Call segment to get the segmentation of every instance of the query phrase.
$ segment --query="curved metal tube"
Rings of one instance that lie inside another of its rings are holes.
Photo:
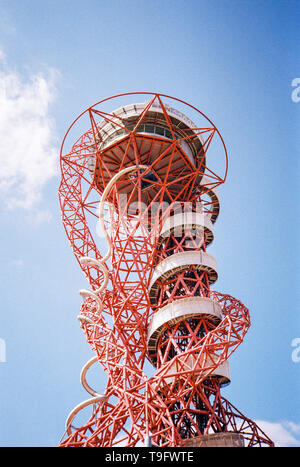
[[[87,372],[92,365],[96,362],[98,361],[97,356],[94,356],[86,363],[82,369],[81,373],[80,378],[82,385],[88,393],[89,392],[92,396],[96,397],[100,397],[101,395],[96,391],[92,389],[89,385],[86,380],[86,376]]]
[[[106,287],[109,279],[109,272],[105,264],[104,264],[111,255],[111,240],[106,229],[103,217],[105,200],[116,181],[124,174],[136,170],[149,168],[145,165],[138,165],[125,168],[116,174],[109,182],[104,191],[99,204],[99,221],[106,238],[109,247],[105,256],[99,260],[85,256],[81,257],[80,261],[82,265],[99,267],[104,275],[104,281],[98,289],[91,291],[82,288],[79,292],[82,297],[91,297],[96,301],[98,314],[102,309],[102,302],[98,294],[102,292]],[[77,413],[84,408],[94,403],[104,401],[109,398],[103,394],[100,394],[90,387],[86,380],[86,375],[89,368],[98,360],[97,356],[94,356],[86,363],[82,369],[80,378],[82,384],[86,391],[95,397],[93,397],[77,405],[70,413],[66,421],[66,430],[69,435],[72,433],[71,429],[71,425]],[[83,315],[79,314],[78,318],[83,324],[85,323],[94,324],[91,319]]]
[[[81,290],[78,292],[82,295],[89,295],[93,297],[97,302],[99,306],[101,312],[102,303],[97,295],[103,291],[106,287],[109,279],[109,271],[104,263],[110,258],[111,254],[111,240],[109,235],[106,229],[103,216],[104,210],[104,204],[109,193],[115,183],[120,177],[129,172],[140,169],[146,169],[149,167],[146,165],[139,165],[127,167],[123,169],[112,177],[112,178],[105,188],[100,201],[99,206],[99,221],[102,229],[104,233],[109,247],[106,255],[99,260],[93,258],[87,257],[81,257],[80,260],[81,264],[86,265],[99,267],[102,271],[104,275],[104,281],[101,286],[97,289],[92,291],[85,290]]]
[[[111,189],[117,180],[123,175],[129,172],[140,169],[146,169],[149,167],[146,165],[137,165],[135,166],[131,166],[123,169],[112,177],[112,178],[105,188],[99,204],[99,221],[102,229],[104,233],[109,246],[108,252],[106,254],[100,261],[103,262],[107,260],[111,255],[111,241],[109,236],[106,230],[103,217],[104,205],[106,199]]]
[[[98,402],[102,402],[106,401],[108,397],[104,395],[99,395],[97,396],[92,398],[84,401],[77,405],[70,413],[66,421],[66,430],[69,436],[72,433],[71,426],[74,419],[77,413],[84,408],[90,405]]]

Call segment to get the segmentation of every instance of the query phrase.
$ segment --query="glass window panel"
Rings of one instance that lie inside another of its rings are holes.
[[[164,136],[164,128],[158,127],[156,127],[156,132],[159,136],[160,135]]]

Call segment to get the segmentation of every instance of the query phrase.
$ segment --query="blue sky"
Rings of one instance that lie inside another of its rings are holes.
[[[224,396],[246,415],[260,423],[279,445],[300,446],[299,380],[300,363],[292,359],[292,340],[300,337],[297,284],[299,250],[297,210],[299,199],[299,150],[297,144],[300,104],[292,99],[292,81],[299,76],[299,2],[291,0],[200,0],[196,1],[160,0],[97,0],[0,0],[0,213],[2,230],[0,285],[1,289],[0,342],[5,343],[6,357],[0,364],[0,446],[56,446],[63,432],[65,420],[70,410],[88,396],[80,385],[79,376],[83,364],[93,356],[76,320],[81,302],[78,290],[88,286],[72,254],[61,225],[57,193],[59,182],[58,154],[61,141],[69,125],[84,109],[103,98],[120,92],[149,91],[165,93],[187,101],[207,114],[221,131],[229,152],[229,169],[227,183],[220,188],[221,212],[215,228],[215,240],[209,252],[217,258],[219,274],[216,290],[232,294],[248,306],[251,312],[252,326],[243,343],[230,359],[232,384],[223,391]],[[91,382],[101,391],[105,386],[105,375],[99,367],[91,371]]]

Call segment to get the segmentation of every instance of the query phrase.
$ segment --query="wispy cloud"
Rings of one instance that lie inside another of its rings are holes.
[[[19,268],[23,267],[24,263],[22,259],[13,259],[10,263],[9,262],[10,266],[17,268]]]
[[[2,48],[0,48],[0,62],[4,63],[2,64],[6,63],[6,55]]]
[[[1,166],[0,177],[0,196],[5,206],[10,209],[18,208],[35,209],[41,199],[44,186],[57,173],[58,151],[54,137],[55,131],[54,122],[49,113],[49,107],[55,97],[55,82],[57,74],[54,70],[50,70],[45,74],[33,74],[26,78],[7,66],[7,61],[4,51],[0,49],[0,162]]]
[[[29,223],[33,225],[38,226],[41,224],[49,223],[53,217],[51,212],[47,209],[36,209],[35,211],[31,212],[26,216]]]
[[[274,443],[276,447],[295,447],[300,446],[300,425],[290,421],[272,422],[261,420],[255,420],[258,426],[271,438]]]

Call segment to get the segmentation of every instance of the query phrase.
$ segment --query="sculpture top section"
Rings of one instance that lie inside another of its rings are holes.
[[[186,182],[190,175],[194,175],[191,189],[198,197],[201,181],[205,175],[205,185],[212,189],[223,183],[227,175],[228,161],[226,148],[221,135],[213,123],[199,110],[184,101],[161,94],[153,93],[128,93],[111,97],[103,100],[85,110],[71,125],[64,139],[60,155],[64,158],[64,145],[66,137],[70,137],[71,130],[75,130],[79,123],[81,128],[83,118],[88,117],[88,129],[73,145],[69,155],[81,153],[89,156],[86,164],[95,185],[101,194],[113,176],[124,168],[134,165],[147,165],[149,169],[147,175],[148,179],[142,188],[150,190],[149,196],[143,198],[154,198],[156,193],[151,182],[162,180],[167,184],[172,184],[175,191],[180,187],[174,185],[173,180],[179,180],[179,184]],[[119,189],[124,193],[130,193],[131,185],[127,179]],[[118,105],[124,98],[144,101],[127,105]],[[208,148],[211,154],[210,159],[211,163],[207,164],[207,156]]]

